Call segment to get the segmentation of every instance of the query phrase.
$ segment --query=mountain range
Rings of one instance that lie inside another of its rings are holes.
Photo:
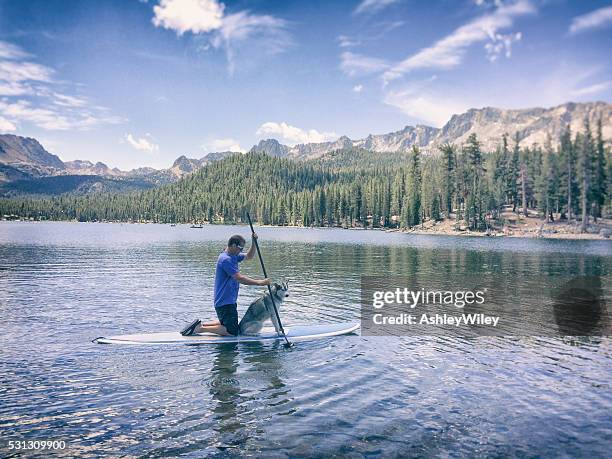
[[[469,110],[463,114],[455,115],[441,128],[437,128],[423,125],[407,126],[401,130],[381,135],[370,135],[362,139],[352,140],[345,136],[331,142],[300,144],[293,146],[282,145],[274,139],[262,140],[251,150],[271,155],[302,159],[310,159],[324,156],[331,151],[358,148],[374,152],[408,152],[415,144],[425,153],[435,153],[440,145],[447,143],[458,145],[462,145],[472,133],[476,134],[484,151],[492,151],[499,145],[502,134],[507,133],[512,138],[518,133],[521,146],[530,146],[534,143],[543,145],[549,135],[553,144],[557,143],[561,134],[568,124],[574,133],[584,128],[584,120],[588,119],[593,129],[598,119],[602,120],[604,139],[612,138],[612,104],[600,102],[590,103],[568,103],[551,108],[511,109],[502,109],[490,107]]]
[[[446,143],[462,145],[473,132],[477,135],[483,150],[492,151],[498,146],[502,135],[506,133],[513,138],[517,134],[522,146],[530,146],[534,143],[543,145],[549,136],[553,144],[557,143],[562,132],[568,124],[573,132],[582,131],[586,119],[590,122],[593,129],[600,118],[605,139],[612,139],[612,104],[603,102],[575,103],[570,102],[552,108],[502,109],[490,107],[471,109],[464,113],[455,115],[440,129],[424,125],[407,126],[398,131],[379,135],[369,135],[365,138],[353,140],[345,136],[328,142],[299,144],[292,146],[282,144],[276,139],[263,139],[250,150],[274,156],[305,160],[320,158],[334,151],[355,149],[371,151],[375,153],[406,152],[416,145],[426,154],[436,154],[439,146]],[[210,153],[198,160],[180,155],[168,169],[157,169],[146,167],[125,171],[109,167],[103,163],[80,160],[63,162],[59,157],[48,152],[37,140],[13,135],[0,135],[0,183],[5,182],[0,189],[5,195],[7,190],[28,189],[27,182],[53,176],[80,176],[83,183],[92,183],[92,177],[96,177],[94,190],[116,190],[155,186],[175,181],[210,163],[236,153],[231,151]],[[85,193],[91,188],[84,187]]]

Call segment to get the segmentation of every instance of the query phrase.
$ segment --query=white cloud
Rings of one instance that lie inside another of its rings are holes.
[[[424,122],[429,125],[440,127],[447,122],[452,115],[456,113],[463,113],[470,105],[465,101],[458,101],[452,96],[448,96],[433,88],[431,84],[437,80],[437,75],[433,75],[425,79],[411,81],[409,84],[394,90],[387,89],[384,94],[384,103],[399,109],[405,114],[411,117]]]
[[[353,91],[356,93],[361,93],[363,90],[363,86],[362,84],[358,84],[353,87]]]
[[[29,55],[15,45],[4,41],[0,41],[0,59],[5,59],[9,60],[22,59],[29,57]]]
[[[279,123],[273,122],[266,122],[260,126],[256,133],[259,136],[267,136],[271,135],[280,137],[283,141],[291,145],[302,143],[313,143],[324,142],[336,138],[337,134],[334,132],[319,132],[315,129],[305,130],[288,124],[284,122]]]
[[[9,103],[5,101],[0,101],[0,109],[5,117],[13,121],[17,120],[30,122],[44,129],[51,130],[67,130],[72,127],[72,123],[64,116],[52,110],[45,108],[34,107],[27,101],[20,100],[14,103]]]
[[[512,43],[522,40],[522,32],[504,34],[495,33],[491,39],[491,42],[485,44],[485,48],[487,55],[487,59],[491,62],[495,62],[503,51],[506,58],[511,58],[511,51]]]
[[[49,67],[34,62],[34,57],[17,46],[0,40],[0,97],[0,106],[5,126],[9,125],[15,128],[23,122],[27,122],[47,130],[66,130],[71,129],[84,130],[102,124],[115,124],[122,121],[118,117],[110,116],[107,108],[95,106],[88,106],[88,101],[81,97],[60,93],[71,86],[70,83],[58,81],[54,78],[55,70]]]
[[[554,67],[550,68],[548,72],[537,76],[530,81],[529,87],[525,94],[513,94],[511,98],[518,101],[515,103],[525,106],[526,103],[530,105],[551,106],[567,102],[569,94],[577,98],[580,96],[574,92],[581,92],[585,87],[589,86],[589,82],[593,81],[603,70],[601,66],[589,66],[582,62],[574,62],[562,60]]]
[[[20,83],[12,82],[2,82],[0,79],[0,96],[13,96],[24,95],[32,93],[32,88],[26,85]]]
[[[54,95],[55,101],[53,102],[57,105],[68,107],[83,107],[87,105],[87,100],[78,97],[55,93]]]
[[[269,15],[263,15],[253,14],[247,10],[239,11],[232,14],[225,14],[225,5],[215,0],[161,0],[160,4],[154,7],[154,17],[152,21],[155,26],[175,30],[180,36],[188,31],[197,35],[202,34],[210,34],[202,48],[206,50],[211,46],[216,49],[223,49],[226,54],[230,75],[234,72],[236,64],[236,46],[258,37],[259,49],[269,54],[273,54],[283,51],[292,44],[286,31],[287,24],[285,20]]]
[[[478,6],[494,6],[498,7],[503,5],[503,0],[474,0],[474,3]]]
[[[354,14],[370,13],[374,13],[379,11],[383,9],[388,6],[398,2],[400,0],[362,0],[359,4],[354,11]]]
[[[125,135],[125,139],[134,149],[151,153],[159,150],[159,146],[152,141],[152,136],[149,134],[147,134],[143,137],[139,138],[135,138],[132,134],[129,133]]]
[[[359,41],[345,35],[339,35],[337,38],[338,43],[341,48],[345,48],[352,47],[359,45],[360,43]]]
[[[28,122],[46,130],[87,130],[95,126],[102,124],[116,124],[126,121],[120,118],[108,115],[101,107],[95,115],[87,110],[69,110],[61,112],[50,106],[34,106],[31,102],[24,100],[18,100],[12,103],[3,98],[0,102],[0,110],[5,118],[15,125],[21,122]]]
[[[229,73],[233,75],[236,65],[236,47],[253,39],[258,36],[258,47],[268,54],[277,54],[284,51],[286,47],[291,45],[291,41],[285,29],[287,25],[286,21],[269,15],[258,15],[252,14],[247,11],[241,11],[234,14],[228,15],[224,17],[222,26],[219,30],[213,37],[210,42],[214,48],[220,48],[225,50],[228,66]]]
[[[458,66],[462,61],[467,48],[476,43],[495,39],[498,30],[512,26],[515,17],[535,13],[535,8],[528,0],[518,0],[517,2],[507,5],[503,5],[492,12],[481,16],[463,25],[450,34],[435,43],[431,46],[423,49],[402,61],[385,72],[383,77],[385,82],[396,79],[411,71],[419,69],[449,69]]]
[[[196,34],[208,32],[221,28],[222,24],[222,19],[225,6],[215,0],[161,0],[160,4],[153,8],[155,16],[152,21],[155,26],[175,30],[180,36],[188,31]]]
[[[394,91],[388,91],[385,96],[384,102],[389,105],[398,108],[407,115],[424,121],[436,127],[441,127],[448,121],[453,114],[461,113],[469,108],[468,104],[437,96],[422,90],[422,88],[403,88],[405,89]]]
[[[50,83],[52,79],[53,70],[45,66],[30,62],[24,61],[20,61],[0,60],[0,80],[11,82],[34,81]]]
[[[366,43],[371,43],[382,39],[390,32],[404,25],[405,21],[383,21],[374,23],[360,30],[360,33],[354,36],[343,35],[339,35],[336,39],[340,48],[353,48]]]
[[[611,87],[612,87],[612,81],[607,81],[598,83],[588,86],[580,88],[575,89],[571,91],[571,94],[578,97],[583,96],[588,96],[602,92]]]
[[[219,139],[214,139],[206,143],[202,146],[206,152],[221,152],[226,151],[239,152],[244,153],[246,150],[240,146],[239,141],[232,138],[221,138]]]
[[[481,107],[493,104],[494,106],[508,108],[543,107],[551,107],[568,102],[568,98],[577,102],[582,101],[592,101],[595,93],[600,91],[605,101],[605,96],[610,89],[607,85],[608,77],[605,66],[590,66],[583,61],[576,62],[561,60],[542,73],[538,72],[526,81],[512,79],[506,82],[504,91],[498,92],[493,88],[484,88],[487,92],[480,92],[476,90],[463,92],[464,96],[469,94],[470,99],[465,101],[467,107]],[[453,97],[457,94],[451,87],[447,87],[443,94]],[[436,95],[440,95],[439,91]]]
[[[11,132],[16,130],[16,126],[10,121],[0,116],[0,132]]]
[[[569,33],[573,35],[588,30],[600,28],[612,23],[612,6],[606,6],[608,7],[603,7],[586,14],[574,17],[569,29]]]
[[[341,61],[340,68],[347,76],[360,76],[374,73],[378,73],[388,68],[389,64],[385,61],[381,59],[365,56],[350,52],[343,52],[341,55]]]
[[[222,25],[220,29],[220,33],[224,40],[235,41],[245,40],[251,36],[263,30],[269,30],[280,29],[286,26],[286,21],[269,15],[259,15],[251,14],[247,11],[241,11],[234,14],[225,16]]]

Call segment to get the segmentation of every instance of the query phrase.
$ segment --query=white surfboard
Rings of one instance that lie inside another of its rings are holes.
[[[93,339],[93,343],[106,344],[157,345],[180,344],[210,344],[244,342],[266,342],[284,340],[283,336],[276,333],[274,327],[264,327],[259,335],[247,336],[222,336],[206,333],[189,336],[182,336],[179,331],[143,334],[121,335]],[[360,324],[356,322],[340,323],[331,324],[286,326],[285,331],[289,341],[304,341],[352,333],[359,328]]]

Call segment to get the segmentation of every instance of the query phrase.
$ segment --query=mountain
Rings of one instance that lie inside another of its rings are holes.
[[[0,135],[0,165],[7,166],[0,173],[0,180],[7,180],[16,175],[35,176],[53,175],[56,171],[63,171],[65,167],[62,161],[57,156],[47,152],[37,140],[30,138],[7,134],[8,135]]]
[[[381,135],[370,135],[362,139],[352,140],[345,136],[331,142],[300,144],[293,146],[282,145],[274,139],[261,140],[251,151],[270,155],[301,159],[319,158],[333,151],[356,148],[377,152],[407,152],[415,145],[425,152],[436,152],[438,146],[447,143],[462,145],[472,133],[476,134],[484,151],[492,151],[497,147],[503,134],[507,133],[512,139],[517,132],[522,146],[530,146],[534,143],[544,144],[549,134],[553,143],[557,143],[562,132],[569,123],[573,133],[583,129],[584,120],[589,119],[593,130],[598,119],[602,119],[604,138],[612,138],[612,104],[600,102],[590,103],[567,103],[552,108],[504,109],[489,107],[469,110],[463,114],[455,115],[441,128],[437,128],[423,125],[407,126],[401,130]]]
[[[291,148],[285,145],[280,144],[276,139],[268,139],[262,140],[257,145],[252,147],[251,152],[256,153],[262,153],[266,154],[270,156],[274,156],[279,157],[288,156]]]
[[[199,160],[187,158],[187,157],[183,155],[178,158],[174,162],[170,169],[172,170],[175,175],[180,176],[191,173],[201,167],[201,164]]]
[[[60,175],[56,176],[50,176],[17,180],[9,183],[0,183],[0,197],[11,197],[27,195],[56,195],[68,193],[75,195],[79,195],[91,193],[112,192],[125,192],[142,190],[154,188],[156,185],[148,181],[133,179],[115,179],[94,175]]]
[[[93,163],[91,161],[83,160],[76,160],[70,161],[64,163],[67,172],[71,175],[89,175],[112,176],[120,176],[124,173],[117,168],[111,169],[108,166],[101,162]]]
[[[413,145],[423,148],[428,147],[439,131],[439,129],[423,125],[417,125],[416,127],[408,126],[401,130],[387,134],[379,135],[370,135],[365,139],[355,142],[355,145],[367,150],[379,152],[388,151],[401,151],[405,152],[411,149]]]
[[[18,168],[4,164],[0,164],[0,184],[4,182],[9,182],[19,180],[25,180],[32,177],[31,175],[23,171]]]
[[[556,143],[568,123],[574,133],[582,130],[585,118],[589,120],[594,131],[598,119],[602,120],[604,138],[612,139],[612,104],[601,102],[585,103],[567,103],[551,108],[503,109],[490,107],[471,109],[464,113],[455,115],[441,128],[423,125],[409,126],[394,132],[377,135],[371,134],[364,138],[353,140],[345,136],[329,142],[299,144],[292,146],[284,145],[275,139],[261,140],[250,152],[301,160],[319,159],[345,163],[387,161],[393,158],[380,153],[406,153],[416,144],[424,153],[437,153],[440,145],[447,143],[462,145],[473,132],[477,135],[483,150],[492,151],[497,147],[503,134],[507,133],[512,139],[517,133],[522,146],[530,146],[534,143],[544,144],[548,136]],[[185,154],[177,158],[170,168],[159,170],[147,167],[124,171],[109,167],[103,163],[80,160],[62,162],[60,158],[46,151],[36,139],[0,134],[0,184],[52,176],[94,176],[112,180],[103,187],[107,189],[150,187],[174,182],[200,169],[206,165],[237,153],[228,151],[211,153],[199,159],[188,158]],[[30,187],[21,184],[18,188],[38,190],[43,189],[59,190],[69,189],[72,184],[80,190],[99,189],[102,185],[88,186],[96,181],[80,179],[65,179],[67,186],[59,185],[54,181],[42,181],[43,185]],[[350,152],[355,158],[334,156],[332,152]],[[11,192],[11,185],[2,188],[6,192]],[[372,152],[378,154],[368,159]]]
[[[210,153],[200,159],[190,159],[185,156],[179,157],[170,168],[160,170],[149,167],[136,168],[129,171],[123,171],[117,168],[111,168],[101,162],[94,163],[87,160],[77,160],[64,162],[57,156],[50,153],[35,139],[11,135],[0,135],[0,194],[6,196],[25,193],[30,194],[58,194],[68,192],[80,194],[97,191],[123,191],[143,189],[174,182],[210,163],[235,153],[229,152],[220,152]]]
[[[291,156],[301,159],[311,159],[320,157],[332,151],[352,149],[354,146],[354,142],[346,136],[342,136],[334,142],[313,143],[297,145],[291,150]]]
[[[169,169],[174,176],[181,179],[184,176],[192,173],[204,166],[214,161],[218,161],[236,153],[237,152],[226,151],[224,152],[218,152],[210,153],[199,159],[188,158],[183,155],[176,159],[170,169]]]
[[[512,139],[517,132],[522,146],[529,146],[535,143],[542,145],[546,142],[548,134],[555,145],[561,134],[569,123],[572,132],[581,131],[584,127],[584,120],[588,119],[594,132],[598,118],[601,118],[604,138],[612,138],[612,104],[601,102],[592,103],[568,103],[547,109],[541,108],[506,110],[489,107],[478,109],[471,109],[461,115],[453,115],[437,135],[434,146],[447,142],[451,143],[462,144],[471,133],[476,133],[485,150],[493,150],[499,143],[501,136],[504,132],[509,134]]]

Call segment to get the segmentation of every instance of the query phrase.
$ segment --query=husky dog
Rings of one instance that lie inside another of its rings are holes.
[[[240,334],[247,335],[255,335],[259,333],[263,327],[263,323],[267,320],[271,320],[276,330],[280,329],[276,316],[269,292],[266,292],[262,297],[251,303],[239,324]],[[283,282],[280,284],[274,284],[271,288],[277,310],[279,311],[284,298],[288,296],[288,282]]]

